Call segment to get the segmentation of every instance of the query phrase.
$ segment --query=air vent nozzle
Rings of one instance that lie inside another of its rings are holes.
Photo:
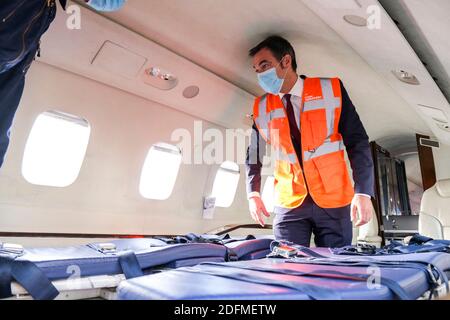
[[[409,72],[402,70],[393,70],[392,72],[398,80],[411,85],[420,85],[420,82],[415,75]]]

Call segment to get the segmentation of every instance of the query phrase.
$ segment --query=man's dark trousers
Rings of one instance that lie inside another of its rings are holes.
[[[9,143],[10,139],[10,129],[23,92],[25,80],[25,76],[39,48],[40,38],[46,31],[55,17],[56,11],[56,6],[54,1],[42,0],[1,0],[0,5],[0,167],[2,166]]]
[[[311,197],[308,195],[303,203],[300,207],[293,209],[287,209],[276,207],[274,211],[276,215],[273,224],[275,239],[289,241],[303,246],[310,247],[311,235],[314,234],[314,239],[316,247],[331,247],[336,248],[351,245],[352,239],[352,224],[350,214],[350,205],[340,208],[326,209],[322,208],[315,204]]]

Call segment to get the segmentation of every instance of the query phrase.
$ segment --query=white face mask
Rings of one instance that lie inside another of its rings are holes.
[[[264,91],[268,93],[275,94],[279,94],[283,85],[284,81],[284,78],[280,79],[277,75],[276,71],[276,67],[273,67],[263,72],[257,74],[259,84]],[[285,77],[286,75],[288,70],[286,70]],[[277,66],[281,64],[281,60],[280,62]]]

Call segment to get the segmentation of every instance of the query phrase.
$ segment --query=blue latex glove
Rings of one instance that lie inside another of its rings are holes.
[[[120,10],[123,6],[125,4],[126,0],[89,0],[88,5],[95,9],[99,11],[115,11]]]

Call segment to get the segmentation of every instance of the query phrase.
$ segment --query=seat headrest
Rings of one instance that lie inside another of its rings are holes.
[[[436,183],[436,187],[438,192],[441,197],[445,197],[446,198],[450,197],[450,179],[445,179],[447,180],[441,180]]]

